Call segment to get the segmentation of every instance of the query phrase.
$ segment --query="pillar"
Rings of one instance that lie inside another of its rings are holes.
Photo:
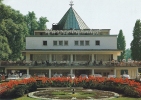
[[[117,60],[117,55],[115,54],[113,54],[113,59],[116,60]],[[111,58],[111,60],[112,60],[112,59]]]
[[[27,68],[27,75],[29,75],[29,68]]]
[[[73,54],[71,54],[71,58],[70,61],[72,64],[73,60]]]
[[[8,74],[7,71],[6,67],[4,71],[4,72]]]
[[[92,75],[94,75],[94,69],[92,69]]]
[[[51,78],[51,69],[49,69],[49,78]]]
[[[91,62],[92,66],[95,59],[94,58],[94,54],[92,54],[92,62],[91,60],[92,64]]]
[[[52,62],[52,54],[49,54],[49,62]]]
[[[138,76],[138,69],[137,67],[136,76]]]
[[[114,69],[114,74],[117,78],[116,72],[116,69]]]
[[[73,69],[70,69],[70,74],[73,74]]]

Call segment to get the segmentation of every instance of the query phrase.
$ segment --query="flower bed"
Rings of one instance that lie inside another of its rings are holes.
[[[135,80],[131,80],[119,78],[109,78],[99,77],[79,78],[72,79],[64,77],[52,78],[42,77],[44,78],[35,77],[37,78],[33,78],[21,80],[11,80],[11,81],[0,84],[0,98],[7,98],[5,97],[13,98],[22,96],[26,93],[34,91],[38,88],[45,87],[81,87],[93,89],[97,89],[109,91],[112,91],[123,94],[123,95],[131,97],[141,97],[141,84],[138,82],[133,81]]]

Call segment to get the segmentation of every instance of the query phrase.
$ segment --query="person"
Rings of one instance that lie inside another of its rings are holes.
[[[93,65],[96,66],[96,61],[94,59]]]
[[[49,61],[47,59],[46,64],[48,67],[49,65]]]
[[[39,65],[38,64],[36,60],[35,62],[35,66]]]
[[[111,62],[111,66],[112,64],[114,67],[115,63],[115,61],[114,58]]]
[[[2,73],[1,80],[5,80],[5,75],[3,74]]]
[[[74,64],[74,62],[72,62],[71,65],[72,67]]]
[[[87,65],[89,65],[90,61],[87,61]]]
[[[42,64],[46,64],[45,63],[42,59],[41,62]]]
[[[102,58],[99,63],[99,65],[102,65]]]
[[[57,64],[56,60],[54,60],[54,66],[58,65]]]
[[[22,77],[22,72],[20,72],[19,76]]]

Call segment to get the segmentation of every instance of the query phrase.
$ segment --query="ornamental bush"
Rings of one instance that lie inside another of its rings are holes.
[[[131,80],[119,78],[109,78],[111,79],[100,77],[101,78],[96,77],[84,78],[78,78],[72,79],[64,77],[54,78],[45,78],[47,77],[42,78],[36,77],[37,78],[32,78],[24,80],[16,81],[17,80],[7,82],[0,84],[0,87],[3,87],[0,92],[0,98],[4,98],[8,97],[13,98],[22,96],[26,93],[30,92],[35,91],[38,89],[36,88],[49,87],[81,87],[93,89],[97,89],[109,91],[113,91],[124,95],[126,96],[133,97],[141,97],[141,84],[138,82],[133,81],[135,80]]]

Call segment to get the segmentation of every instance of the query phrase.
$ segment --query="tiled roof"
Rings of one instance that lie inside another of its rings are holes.
[[[62,18],[59,22],[58,25],[59,25],[59,29],[61,30],[76,29],[89,29],[89,28],[84,22],[73,8],[74,7],[70,7],[69,9]]]

